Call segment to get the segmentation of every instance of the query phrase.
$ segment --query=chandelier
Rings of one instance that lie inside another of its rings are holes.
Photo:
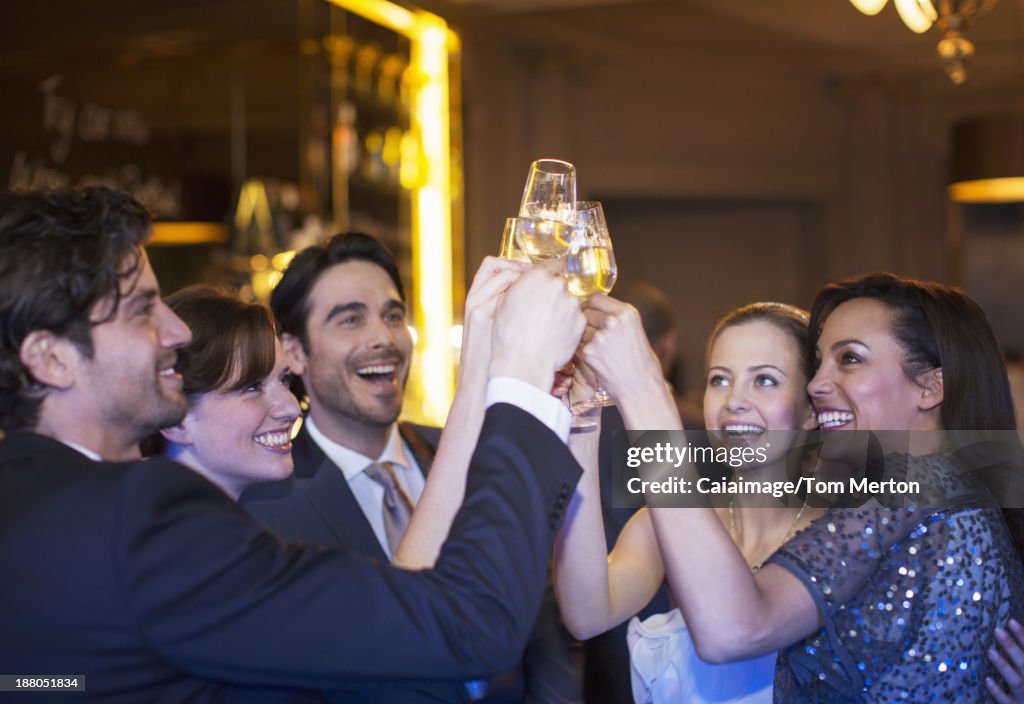
[[[964,36],[964,32],[982,15],[989,11],[995,4],[996,0],[894,0],[896,10],[907,27],[916,33],[924,33],[935,24],[944,35],[938,43],[937,50],[952,83],[960,85],[966,80],[968,66],[975,52],[974,44]],[[863,14],[874,15],[881,11],[888,0],[849,0]]]

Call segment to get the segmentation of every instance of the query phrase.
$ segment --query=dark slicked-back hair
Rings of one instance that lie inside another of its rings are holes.
[[[308,350],[308,331],[307,324],[310,293],[322,274],[328,269],[336,265],[352,261],[366,261],[381,267],[392,280],[401,299],[405,300],[404,290],[393,253],[382,243],[371,235],[355,232],[336,234],[325,243],[311,246],[298,253],[285,270],[281,279],[272,292],[270,306],[277,320],[279,332],[291,334],[299,339],[304,349]]]
[[[183,389],[191,406],[200,395],[218,390],[239,390],[265,378],[274,369],[276,331],[273,317],[269,309],[260,304],[246,302],[227,290],[207,285],[193,285],[177,291],[165,299],[167,304],[188,326],[192,333],[191,342],[179,351],[175,369],[183,376]],[[163,436],[157,433],[143,441],[143,453],[148,456],[162,453],[167,444]]]
[[[865,298],[879,301],[893,312],[892,333],[904,351],[903,370],[908,379],[915,380],[925,371],[941,367],[943,382],[942,423],[945,430],[1008,431],[1016,429],[1015,414],[1005,364],[995,335],[982,308],[962,291],[936,283],[911,279],[888,273],[876,273],[826,285],[816,296],[813,304],[810,324],[812,343],[816,344],[826,320],[840,304],[854,299]]]
[[[0,431],[35,428],[46,388],[32,377],[20,358],[21,344],[32,331],[46,330],[72,341],[88,359],[92,356],[91,326],[112,318],[119,307],[123,281],[133,282],[141,267],[141,248],[150,230],[150,216],[142,205],[129,195],[102,186],[77,190],[32,191],[0,194]],[[105,302],[99,311],[96,304]]]

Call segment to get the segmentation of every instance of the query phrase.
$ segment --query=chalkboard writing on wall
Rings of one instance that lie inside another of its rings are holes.
[[[48,188],[102,184],[128,191],[145,204],[157,218],[176,219],[183,217],[181,179],[174,175],[166,176],[143,167],[141,158],[150,142],[150,129],[140,111],[126,107],[104,106],[91,101],[81,101],[64,95],[61,90],[63,74],[53,74],[38,82],[35,95],[12,96],[31,112],[34,106],[37,118],[35,133],[22,134],[23,142],[7,147],[8,177],[7,188],[14,190]]]

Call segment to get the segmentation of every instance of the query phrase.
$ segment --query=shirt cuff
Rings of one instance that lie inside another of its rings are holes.
[[[571,425],[571,415],[565,405],[557,398],[520,379],[509,377],[495,377],[488,382],[486,398],[487,408],[496,403],[508,403],[528,412],[554,432],[563,442],[567,442]]]

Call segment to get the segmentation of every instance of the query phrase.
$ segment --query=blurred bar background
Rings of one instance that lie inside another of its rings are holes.
[[[753,299],[805,305],[825,281],[878,269],[962,285],[986,307],[1011,359],[1024,355],[1024,196],[1019,182],[984,183],[994,177],[1024,177],[1024,0],[914,1],[935,11],[934,26],[919,34],[907,28],[895,1],[869,17],[847,0],[423,0],[416,5],[376,0],[182,0],[177,3],[57,0],[47,3],[5,3],[0,12],[0,188],[36,188],[103,181],[134,192],[160,219],[150,251],[166,293],[197,280],[225,283],[264,299],[292,251],[345,228],[378,235],[397,253],[408,287],[419,352],[406,408],[416,420],[443,421],[453,384],[464,283],[484,255],[496,253],[504,218],[515,214],[529,162],[555,156],[577,164],[580,198],[603,200],[623,281],[642,279],[665,289],[679,316],[681,369],[677,385],[700,395],[704,340],[715,318]]]

